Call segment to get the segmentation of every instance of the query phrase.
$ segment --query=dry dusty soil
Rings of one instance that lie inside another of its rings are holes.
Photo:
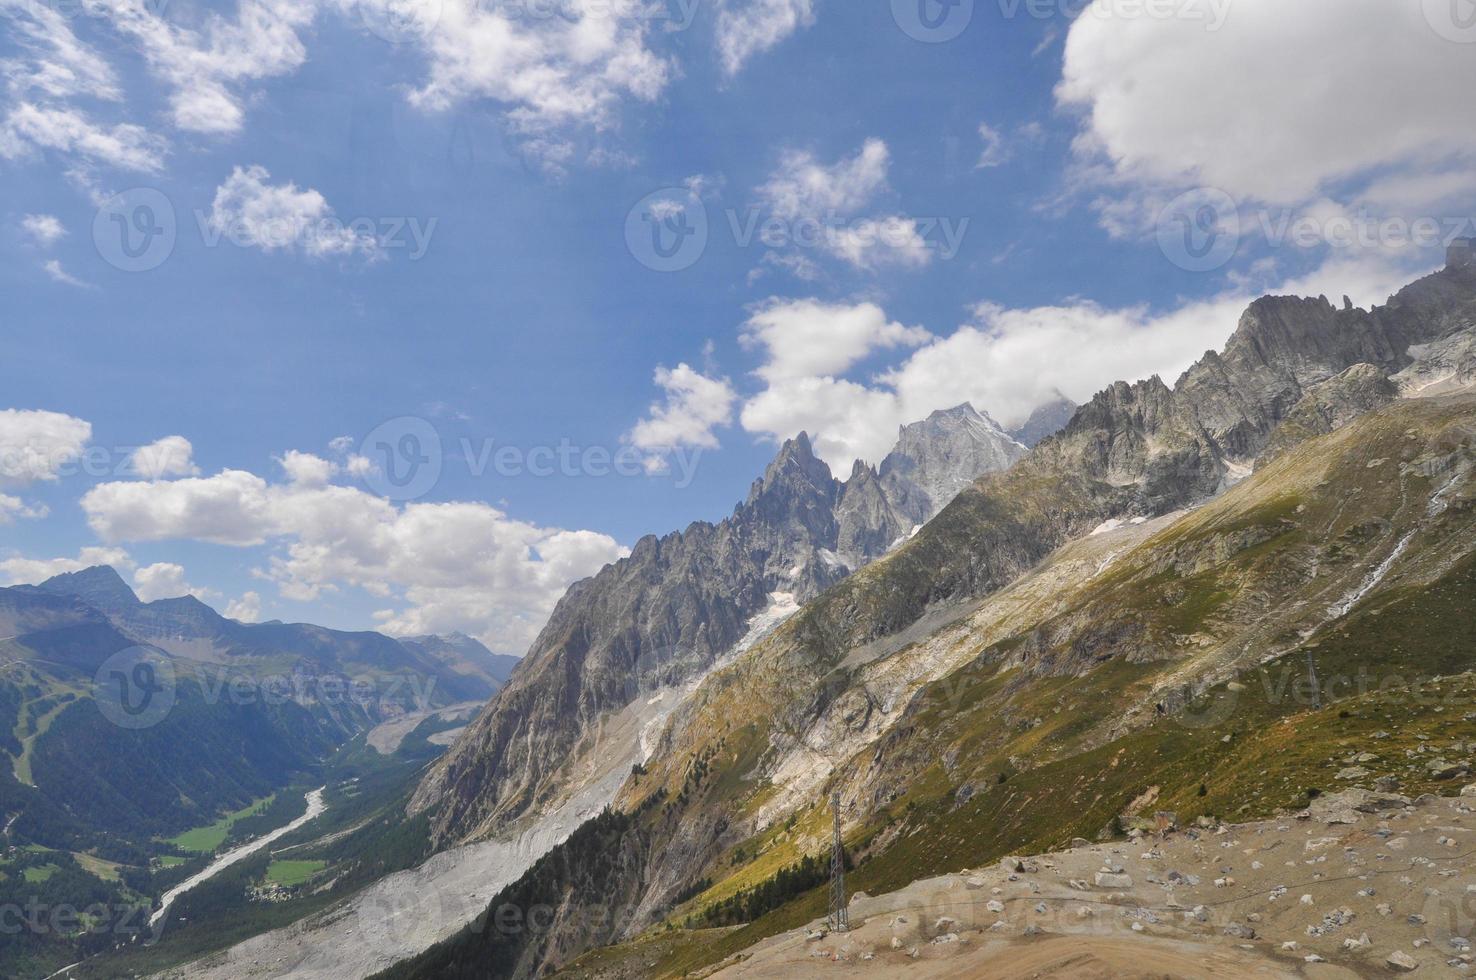
[[[1476,931],[1476,796],[1406,798],[1395,794],[1356,790],[1319,799],[1303,814],[1258,823],[1187,828],[1038,856],[1004,859],[999,867],[930,879],[885,896],[852,898],[850,932],[826,934],[823,922],[767,940],[719,965],[712,975],[723,978],[907,977],[926,978],[1345,978],[1401,976],[1464,976],[1471,972],[1471,940]]]

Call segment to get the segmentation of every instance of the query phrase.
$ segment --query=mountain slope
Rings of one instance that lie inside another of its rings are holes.
[[[571,588],[508,685],[428,777],[411,811],[432,810],[436,833],[443,842],[486,835],[552,807],[580,785],[579,760],[598,748],[607,755],[615,751],[600,729],[605,720],[636,702],[699,677],[737,646],[763,612],[807,600],[896,545],[978,474],[1007,466],[1025,451],[995,424],[967,405],[901,429],[898,445],[877,471],[859,462],[849,482],[840,483],[814,454],[805,433],[786,443],[731,518],[715,525],[698,522],[683,532],[640,540],[629,557]],[[634,722],[624,740],[627,768],[640,757],[639,732]]]
[[[875,895],[922,877],[1104,834],[1150,809],[1257,816],[1307,805],[1306,787],[1326,786],[1380,727],[1394,733],[1376,750],[1412,794],[1440,787],[1449,774],[1415,748],[1453,722],[1410,691],[1476,667],[1468,607],[1476,596],[1476,395],[1398,404],[1305,443],[1202,508],[1074,541],[1026,577],[981,603],[957,606],[950,622],[848,650],[838,659],[815,657],[818,623],[803,612],[738,663],[710,679],[645,773],[629,783],[620,806],[633,822],[607,849],[628,855],[617,880],[544,881],[540,900],[562,908],[548,930],[515,939],[475,930],[385,977],[472,976],[492,945],[518,944],[516,977],[568,962],[569,951],[618,940],[655,923],[723,924],[758,919],[732,936],[695,933],[647,976],[680,975],[817,916],[824,889],[786,891],[779,877],[827,848],[830,792],[839,791],[856,871],[851,886]],[[1321,703],[1300,692],[1309,649],[1316,656]],[[619,894],[615,921],[583,914]],[[885,576],[900,554],[862,573]]]
[[[608,930],[573,925],[550,949],[606,942],[651,921],[703,876],[724,867],[724,854],[756,830],[773,834],[781,816],[823,794],[830,771],[847,759],[844,734],[886,720],[910,701],[905,689],[884,694],[858,675],[873,659],[912,649],[944,623],[1017,580],[1058,547],[1102,525],[1156,517],[1205,500],[1242,478],[1280,423],[1318,386],[1362,363],[1385,375],[1411,367],[1410,350],[1471,330],[1476,306],[1476,275],[1454,267],[1414,284],[1376,311],[1335,310],[1324,300],[1265,299],[1251,305],[1223,354],[1209,354],[1171,389],[1158,380],[1112,386],[1079,411],[1068,426],[1006,473],[988,475],[962,494],[906,545],[821,595],[729,669],[718,673],[672,718],[647,775],[631,781],[623,807],[632,811],[660,796],[667,804],[640,831],[658,839],[641,847],[658,856],[642,868],[642,900]],[[1023,635],[1005,649],[1033,641],[1049,676],[1056,664],[1069,672],[1100,662],[1096,684],[1082,690],[1062,719],[1086,713],[1109,727],[1092,737],[1109,737],[1126,707],[1154,690],[1135,687],[1135,654],[1154,635],[1109,603],[1074,616],[1060,648],[1055,624],[1034,641]],[[1347,487],[1369,485],[1368,517],[1314,544],[1335,550],[1309,567],[1341,567],[1338,593],[1322,601],[1345,604],[1371,576],[1374,591],[1385,586],[1376,570],[1403,555],[1400,543],[1441,491],[1427,480],[1403,502],[1385,492],[1415,489],[1354,467],[1337,471]],[[1287,543],[1286,563],[1269,565],[1262,585],[1245,593],[1249,630],[1237,650],[1264,654],[1296,646],[1298,601],[1286,596],[1288,585],[1306,585],[1307,554]],[[1228,599],[1165,578],[1155,582],[1142,612],[1169,610],[1149,651],[1173,636],[1189,636]],[[1197,555],[1254,555],[1279,539],[1286,512],[1270,502],[1248,524],[1188,545],[1175,578],[1193,574]],[[1453,439],[1458,459],[1469,404],[1417,424],[1427,470],[1458,465],[1440,445]],[[1172,710],[1225,661],[1196,662],[1190,673],[1165,675],[1163,693],[1148,704],[1148,718]],[[1326,512],[1357,516],[1343,492],[1313,481]],[[1341,430],[1313,441],[1323,468],[1352,448],[1327,449],[1348,434]],[[1443,529],[1441,539],[1467,544],[1432,551],[1455,560],[1476,538],[1465,524],[1459,534]],[[1255,481],[1263,491],[1304,452],[1299,446]],[[1042,745],[1050,730],[1013,729],[1030,746]],[[1394,537],[1372,530],[1398,513],[1404,532]],[[1264,606],[1288,602],[1280,633]],[[1410,420],[1394,414],[1387,436],[1394,440]],[[927,765],[938,766],[940,746],[916,753]],[[1383,430],[1351,426],[1347,430],[1384,439]],[[915,667],[925,679],[947,665]],[[908,661],[890,655],[887,670]],[[1020,754],[1006,752],[1007,771]],[[993,722],[999,706],[979,716]]]

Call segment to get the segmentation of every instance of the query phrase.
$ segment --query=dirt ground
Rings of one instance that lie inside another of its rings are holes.
[[[1304,814],[1251,824],[1185,828],[1109,844],[1086,844],[1058,853],[1002,861],[999,867],[930,879],[885,896],[852,898],[850,932],[826,934],[823,922],[764,941],[722,964],[712,975],[727,980],[836,977],[1003,978],[1337,978],[1470,975],[1476,913],[1476,796],[1411,800],[1396,794],[1356,790],[1320,799]]]

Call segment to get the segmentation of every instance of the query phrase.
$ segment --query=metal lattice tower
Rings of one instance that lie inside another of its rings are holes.
[[[849,923],[845,883],[845,859],[841,828],[840,805],[840,794],[837,790],[831,797],[834,825],[831,865],[830,910],[828,921],[830,930],[834,932],[848,932]]]
[[[1312,650],[1308,648],[1306,652],[1308,667],[1308,674],[1312,692],[1314,710],[1321,710],[1322,702],[1319,679],[1316,670],[1315,662]]]

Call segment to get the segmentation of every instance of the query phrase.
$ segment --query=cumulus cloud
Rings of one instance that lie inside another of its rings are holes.
[[[811,299],[793,301],[773,299],[757,307],[744,325],[740,339],[745,347],[763,351],[764,361],[756,373],[771,384],[809,376],[842,374],[876,350],[924,344],[931,336],[925,329],[889,320],[884,311],[874,303],[830,304]]]
[[[207,13],[199,29],[192,29],[162,16],[155,6],[130,0],[98,0],[98,8],[106,13],[117,30],[134,43],[155,75],[170,85],[170,115],[175,126],[184,131],[221,135],[240,131],[244,116],[242,86],[251,81],[290,74],[306,60],[306,48],[297,34],[316,18],[318,3],[299,0],[239,0],[233,19],[216,12]]]
[[[1425,14],[1441,5],[1370,0],[1237,0],[1217,25],[1212,22],[1214,4],[1196,4],[1203,17],[1096,16],[1090,10],[1071,24],[1057,100],[1085,114],[1080,149],[1104,161],[1117,179],[1137,184],[1207,184],[1237,197],[1281,204],[1299,203],[1348,180],[1360,180],[1399,167],[1425,168],[1444,159],[1476,156],[1476,102],[1469,98],[1471,48],[1444,38]]]
[[[43,505],[31,505],[16,497],[0,492],[0,525],[8,524],[17,519],[38,519],[46,517],[50,511]]]
[[[751,58],[772,48],[799,30],[815,23],[815,0],[726,0],[719,11],[716,27],[716,36],[720,60],[728,76],[736,75]]]
[[[646,416],[637,423],[626,437],[638,449],[656,452],[682,447],[717,448],[719,444],[713,429],[731,423],[737,395],[728,379],[709,377],[681,362],[675,369],[657,367],[654,380],[664,393],[664,400],[651,405]]]
[[[815,262],[793,248],[810,248],[844,261],[858,269],[876,269],[887,265],[919,267],[931,261],[934,253],[918,221],[905,216],[867,213],[879,195],[889,191],[890,150],[884,140],[869,138],[855,155],[827,165],[809,151],[788,150],[766,182],[757,189],[760,217],[788,226],[787,241],[763,240],[777,251],[769,251],[753,278],[762,273],[764,266],[786,269],[805,281],[819,278]]]
[[[460,629],[477,635],[499,650],[522,653],[569,584],[627,553],[611,538],[602,534],[534,526],[483,503],[413,503],[401,507],[357,489],[308,481],[273,483],[247,471],[227,470],[207,478],[101,483],[81,498],[90,526],[105,542],[195,540],[241,547],[269,544],[273,550],[262,573],[288,600],[311,601],[326,593],[352,586],[395,603],[379,617],[385,629],[409,633]],[[300,476],[317,468],[297,456],[292,466]]]
[[[49,247],[66,235],[66,231],[59,219],[52,215],[46,214],[28,214],[23,217],[21,223],[23,231],[30,237],[35,244],[43,248]]]
[[[314,258],[357,253],[373,256],[377,250],[377,239],[343,226],[320,192],[312,189],[299,190],[295,183],[269,184],[270,173],[261,166],[235,167],[232,173],[216,190],[208,220],[209,229],[234,241],[259,248],[268,253],[278,250],[297,251]]]
[[[617,4],[576,18],[520,16],[516,8],[467,0],[446,0],[426,10],[436,16],[433,28],[412,33],[428,64],[428,78],[409,95],[413,105],[439,112],[471,99],[491,99],[504,105],[509,125],[527,157],[553,173],[563,172],[574,159],[576,133],[613,130],[625,101],[654,102],[676,72],[672,64],[649,48],[648,37],[654,25],[661,23],[633,5]],[[399,0],[341,0],[371,21],[390,16]]]
[[[98,565],[107,565],[125,571],[133,567],[133,562],[126,551],[118,548],[96,547],[81,548],[77,558],[36,559],[13,555],[0,560],[0,582],[7,585],[28,584],[37,584],[57,575],[78,571]]]
[[[828,165],[820,162],[812,152],[797,150],[788,151],[782,156],[779,167],[759,190],[759,197],[775,217],[785,220],[822,216],[830,212],[845,216],[856,214],[869,205],[879,193],[886,190],[890,163],[890,151],[883,139],[867,139],[856,156]]]
[[[191,595],[203,600],[215,595],[211,590],[198,588],[187,583],[184,568],[178,564],[162,562],[136,569],[133,576],[134,590],[140,599],[145,602]]]
[[[223,614],[228,618],[248,623],[254,623],[260,621],[261,615],[261,598],[258,592],[252,591],[247,591],[239,599],[231,600],[226,606]]]
[[[158,479],[166,477],[199,475],[199,471],[193,461],[193,447],[189,440],[180,435],[166,437],[146,446],[139,447],[130,456],[128,466],[131,472],[146,479]]]
[[[807,430],[819,455],[835,470],[847,471],[855,458],[878,462],[893,445],[898,427],[968,400],[1008,427],[1022,423],[1034,409],[1062,394],[1081,404],[1116,380],[1134,381],[1158,374],[1170,385],[1207,351],[1221,349],[1252,299],[1266,292],[1297,295],[1350,295],[1360,306],[1381,303],[1408,280],[1408,273],[1375,255],[1342,256],[1294,279],[1276,278],[1274,267],[1215,296],[1161,310],[1143,306],[1111,308],[1087,301],[1012,310],[989,302],[977,305],[968,321],[944,337],[889,322],[882,310],[870,304],[830,308],[812,301],[773,304],[759,311],[744,331],[748,346],[763,348],[767,359],[756,372],[768,386],[745,401],[739,418],[745,430],[779,441]],[[885,346],[917,348],[902,360],[864,380],[845,376],[866,355]]]
[[[279,462],[291,483],[306,486],[322,485],[328,483],[339,469],[333,462],[313,454],[292,450],[280,457]]]
[[[91,423],[64,414],[47,411],[7,409],[0,411],[0,485],[23,486],[42,481],[56,481],[70,466],[78,461],[92,436]]]

